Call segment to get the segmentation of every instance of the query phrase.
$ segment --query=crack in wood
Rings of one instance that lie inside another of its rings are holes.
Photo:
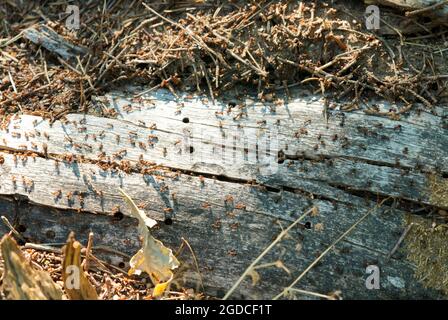
[[[432,172],[437,166],[446,172],[446,141],[441,134],[445,131],[437,126],[429,127],[438,117],[428,115],[402,122],[400,130],[394,129],[400,122],[357,114],[347,114],[341,127],[341,117],[330,113],[327,124],[321,117],[321,103],[299,100],[272,111],[270,106],[251,104],[245,107],[246,116],[234,119],[238,114],[238,102],[229,114],[221,106],[207,106],[197,100],[186,101],[179,114],[177,103],[164,93],[156,93],[155,107],[148,108],[144,103],[141,108],[128,113],[124,110],[129,101],[115,101],[111,105],[118,113],[120,119],[108,119],[87,115],[69,115],[50,124],[46,119],[27,115],[16,117],[1,131],[0,148],[0,194],[9,198],[25,197],[29,200],[20,204],[19,224],[34,225],[23,232],[26,237],[44,242],[46,234],[55,236],[54,241],[65,240],[72,228],[83,238],[92,229],[102,241],[108,241],[122,251],[131,254],[139,247],[138,236],[127,208],[117,190],[122,187],[148,215],[160,222],[157,236],[172,247],[177,247],[185,236],[197,253],[207,289],[226,291],[256,256],[277,236],[284,224],[295,220],[297,215],[313,206],[319,208],[319,215],[311,217],[305,222],[308,228],[298,228],[271,254],[266,257],[266,262],[280,259],[296,273],[307,266],[330,243],[376,203],[379,195],[396,200],[364,221],[305,279],[303,284],[307,289],[327,292],[341,288],[347,297],[370,298],[439,296],[436,292],[426,290],[412,279],[413,267],[403,257],[385,261],[385,253],[391,249],[402,233],[405,212],[419,202],[431,211],[439,204],[431,193],[428,177],[421,171]],[[272,175],[260,174],[258,163],[226,163],[214,148],[231,147],[218,139],[226,129],[242,126],[266,128],[275,124],[278,119],[283,124],[279,127],[282,146],[286,158]],[[256,288],[244,281],[239,293],[252,298],[270,298],[291,281],[279,269],[259,270],[264,280]],[[365,266],[374,262],[380,264],[385,276],[400,277],[407,285],[403,292],[385,284],[384,290],[372,292],[365,289],[364,280]],[[12,215],[10,199],[0,200],[0,211],[8,216]],[[198,138],[191,129],[196,126],[207,129],[207,135]],[[177,142],[184,134],[192,139],[183,144]],[[352,141],[354,147],[344,147],[344,137]],[[224,122],[221,127],[207,125],[215,120]],[[205,147],[205,158],[194,158]],[[122,220],[114,218],[113,212],[120,212]],[[216,119],[215,112],[225,112]],[[414,167],[422,161],[421,169]],[[438,135],[434,143],[431,135]],[[168,218],[171,224],[162,224]]]

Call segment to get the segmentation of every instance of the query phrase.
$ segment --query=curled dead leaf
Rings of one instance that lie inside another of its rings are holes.
[[[143,238],[143,248],[138,251],[130,260],[130,267],[129,274],[138,274],[143,271],[147,273],[155,286],[153,293],[155,297],[162,295],[173,278],[173,270],[179,267],[179,262],[172,252],[172,250],[166,247],[161,241],[154,238],[149,232],[148,227],[151,228],[156,224],[156,221],[146,216],[144,212],[138,208],[130,197],[120,188],[120,191],[127,204],[130,206],[132,215],[139,220],[139,224],[138,229],[141,237]]]

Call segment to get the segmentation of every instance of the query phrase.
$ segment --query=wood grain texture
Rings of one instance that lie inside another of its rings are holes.
[[[353,205],[331,201],[315,199],[311,196],[286,192],[278,199],[278,194],[239,184],[206,179],[204,184],[196,177],[183,177],[179,180],[169,179],[165,181],[170,193],[176,192],[176,202],[170,215],[173,224],[164,224],[166,199],[156,190],[157,186],[147,186],[139,174],[126,175],[121,183],[119,178],[96,185],[104,192],[105,204],[120,203],[115,189],[120,185],[139,203],[146,202],[145,212],[159,221],[160,228],[156,232],[156,236],[172,248],[178,247],[183,237],[190,243],[196,253],[207,293],[222,296],[250,263],[272,240],[280,231],[310,206],[318,206],[320,214],[306,220],[312,224],[311,229],[298,228],[270,254],[262,261],[267,263],[280,259],[290,271],[291,275],[279,269],[273,268],[259,270],[263,280],[254,287],[246,280],[235,296],[249,298],[271,298],[292,280],[292,276],[302,271],[334,240],[369,209],[372,203],[353,197]],[[341,290],[345,298],[411,298],[438,297],[437,293],[424,289],[413,278],[413,269],[400,252],[387,262],[386,256],[400,235],[403,227],[403,212],[383,210],[376,212],[352,233],[305,278],[299,287],[322,292]],[[62,200],[57,206],[52,198],[41,194],[27,193],[20,186],[14,193],[26,195],[32,202],[28,203],[22,199],[20,204],[16,205],[15,221],[27,230],[22,234],[32,242],[63,242],[69,231],[74,230],[83,243],[90,230],[95,233],[95,245],[104,245],[132,256],[139,247],[135,221],[126,216],[119,221],[111,215],[95,214],[69,209],[70,206],[78,209],[78,204],[66,204]],[[86,188],[84,181],[78,178],[71,168],[61,167],[61,177],[53,173],[53,164],[48,163],[48,171],[44,163],[52,160],[36,159],[36,165],[40,167],[41,181],[35,181],[37,191],[41,184],[50,185],[48,189],[59,188],[59,184],[66,184],[66,191]],[[384,279],[382,290],[367,290],[364,283],[366,276],[365,267],[370,264],[380,265]],[[197,277],[188,255],[184,254],[183,259],[188,268],[179,280],[185,279],[189,285],[197,285]],[[15,204],[1,201],[1,212],[11,211]],[[396,277],[406,285],[402,288],[394,287]],[[239,203],[244,203],[247,209],[241,210],[233,208]],[[86,191],[86,207],[91,207],[89,197],[90,192]],[[226,201],[226,195],[233,195],[233,204]],[[113,257],[112,264],[123,262],[117,257]],[[80,165],[80,172],[90,171],[84,165]],[[32,171],[31,161],[25,165]],[[21,173],[28,173],[23,167]],[[49,205],[44,207],[35,203]]]
[[[239,111],[232,110],[228,115],[226,103],[215,106],[204,104],[203,99],[185,100],[181,109],[167,92],[161,91],[139,103],[120,98],[110,98],[110,107],[118,111],[118,119],[109,119],[86,115],[70,115],[63,121],[57,121],[50,126],[49,122],[38,117],[22,116],[11,121],[7,130],[3,131],[0,147],[31,150],[52,154],[81,156],[92,161],[120,162],[125,161],[135,164],[142,160],[174,169],[188,170],[200,174],[223,176],[233,179],[253,180],[275,188],[290,187],[306,190],[306,185],[323,185],[398,197],[416,202],[444,207],[444,203],[433,201],[427,175],[434,174],[441,177],[447,173],[448,160],[448,141],[442,116],[423,113],[396,121],[382,117],[353,112],[328,114],[328,124],[322,114],[324,107],[321,102],[298,99],[285,105],[277,106],[274,113],[269,105],[254,104]],[[256,149],[262,147],[267,136],[271,139],[266,155],[259,151],[256,158]],[[324,195],[328,192],[324,189],[316,194]],[[242,111],[243,118],[234,120]]]
[[[229,94],[233,99],[228,97],[214,106],[202,96],[196,97],[181,96],[179,103],[168,91],[160,90],[151,95],[142,96],[147,99],[137,103],[126,97],[133,97],[132,92],[111,94],[105,97],[103,101],[108,102],[118,112],[121,119],[142,125],[141,121],[150,124],[155,123],[159,130],[181,133],[187,128],[198,135],[205,131],[201,138],[216,142],[221,141],[222,130],[229,130],[228,134],[235,134],[246,128],[254,128],[260,136],[264,132],[277,132],[280,139],[278,148],[291,157],[303,154],[315,157],[322,155],[330,157],[351,157],[357,160],[378,162],[393,166],[399,161],[401,166],[410,168],[420,165],[427,169],[438,168],[444,172],[448,171],[447,149],[447,141],[443,136],[448,130],[443,125],[443,117],[424,113],[410,116],[408,121],[405,116],[399,121],[360,112],[345,112],[328,108],[327,119],[324,115],[325,103],[316,97],[299,97],[284,103],[261,103],[249,98],[244,98]],[[189,118],[189,123],[183,126],[181,121],[185,118]],[[229,103],[237,105],[229,111]],[[389,104],[383,104],[383,108],[394,107]],[[408,154],[403,152],[407,146]],[[333,141],[334,134],[338,138]],[[325,145],[320,144],[323,140]]]
[[[428,174],[442,175],[447,172],[446,129],[441,115],[424,113],[397,121],[356,112],[330,111],[324,116],[325,105],[320,100],[299,98],[283,105],[261,104],[245,100],[243,108],[238,100],[228,113],[229,101],[223,100],[213,107],[203,97],[183,98],[179,104],[167,91],[159,91],[140,100],[121,98],[134,93],[114,93],[114,97],[98,97],[96,102],[104,108],[113,108],[118,114],[117,119],[73,114],[53,123],[35,116],[16,116],[0,134],[0,196],[0,211],[17,224],[26,226],[25,237],[40,242],[63,242],[72,229],[83,242],[91,229],[96,235],[96,241],[132,256],[140,247],[135,223],[119,195],[118,188],[123,188],[147,214],[160,222],[156,236],[172,248],[178,247],[183,237],[191,244],[198,258],[207,293],[222,297],[245,269],[285,227],[311,206],[319,207],[319,215],[308,219],[311,229],[301,225],[262,262],[282,261],[291,273],[273,267],[259,270],[262,282],[253,287],[247,278],[234,297],[271,298],[285,287],[339,236],[376,204],[368,198],[380,195],[442,207],[431,195]],[[298,287],[325,293],[341,289],[345,298],[439,298],[439,293],[424,288],[413,279],[413,266],[407,262],[401,249],[389,260],[385,259],[403,231],[405,212],[387,206],[373,214],[348,236],[305,277]],[[365,267],[370,264],[379,264],[382,274],[382,290],[365,289]],[[268,150],[269,157],[250,158],[250,151],[265,135],[279,138]],[[186,271],[177,276],[196,286],[197,276],[185,254]],[[241,132],[248,129],[246,146]],[[365,199],[357,196],[361,191],[369,196]],[[122,262],[122,258],[115,257],[113,263]],[[240,156],[228,157],[229,149],[231,155],[240,152]],[[272,172],[265,172],[267,163]],[[233,139],[222,139],[223,134]]]

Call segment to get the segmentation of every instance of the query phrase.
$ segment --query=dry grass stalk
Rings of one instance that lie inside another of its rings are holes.
[[[279,294],[272,299],[277,300],[287,294],[318,262],[325,256],[329,253],[332,248],[341,241],[349,234],[374,211],[380,208],[384,203],[391,198],[387,198],[383,200],[377,205],[369,210],[349,228],[325,250],[295,279],[292,283]]]
[[[250,274],[265,255],[278,243],[287,235],[289,231],[301,221],[309,214],[317,209],[314,207],[308,210],[289,226],[279,234],[275,240],[258,256],[244,272],[238,280],[234,284],[231,289],[227,292],[223,299],[224,300],[228,299],[237,288],[240,284],[245,278],[246,276],[250,275]]]
[[[83,3],[81,27],[77,32],[68,30],[58,15],[66,9],[59,1],[50,1],[39,8],[48,19],[41,28],[47,37],[61,38],[60,48],[56,46],[39,47],[24,38],[24,30],[33,25],[43,23],[33,1],[25,5],[18,1],[9,1],[2,13],[8,32],[0,33],[2,52],[0,74],[0,117],[17,112],[33,113],[56,118],[73,111],[92,112],[97,108],[91,97],[111,87],[129,83],[142,84],[151,88],[165,87],[172,91],[200,89],[209,93],[212,99],[234,86],[257,88],[261,96],[298,85],[336,97],[344,90],[344,99],[354,98],[354,104],[362,104],[365,97],[377,96],[399,101],[405,96],[409,104],[420,102],[428,109],[443,99],[447,80],[443,52],[448,49],[442,42],[434,42],[434,36],[429,29],[419,22],[428,37],[409,40],[389,23],[400,35],[399,41],[388,39],[363,31],[363,25],[346,12],[343,6],[321,2],[293,4],[287,1],[262,1],[256,5],[241,1],[223,4],[211,0],[205,3],[179,2],[153,4],[117,2],[105,6],[103,1],[91,0]],[[28,13],[26,22],[21,20],[24,12]]]

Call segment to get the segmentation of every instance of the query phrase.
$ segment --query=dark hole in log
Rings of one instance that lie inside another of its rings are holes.
[[[186,117],[185,118],[184,117],[182,121],[184,122],[182,123],[189,123],[189,119],[190,118]]]
[[[225,296],[225,291],[221,289],[218,289],[216,293],[218,295],[216,296],[220,298]]]
[[[194,147],[192,146],[189,147],[189,152],[192,153],[194,152]]]
[[[45,234],[48,239],[54,239],[56,235],[54,231],[52,230],[47,230]]]
[[[283,164],[285,160],[286,156],[285,158],[285,152],[284,154],[283,150],[279,150],[278,153],[278,162],[279,164]]]
[[[20,233],[22,233],[26,231],[27,229],[27,227],[21,224],[17,226],[16,230]]]
[[[124,214],[120,211],[115,211],[117,212],[114,212],[113,216],[114,220],[119,221],[120,221],[124,218]]]
[[[148,63],[137,63],[135,67],[140,70],[148,69],[149,65]]]
[[[164,221],[165,224],[168,225],[172,225],[173,224],[173,220],[170,218],[166,218]]]

